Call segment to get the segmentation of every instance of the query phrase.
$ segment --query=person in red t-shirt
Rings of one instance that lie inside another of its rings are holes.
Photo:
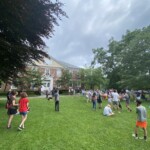
[[[29,101],[27,97],[28,96],[26,92],[22,92],[20,95],[21,99],[20,97],[19,104],[19,110],[20,114],[22,117],[21,123],[20,124],[18,128],[18,130],[20,130],[24,129],[24,124],[27,118],[27,114],[29,109]]]

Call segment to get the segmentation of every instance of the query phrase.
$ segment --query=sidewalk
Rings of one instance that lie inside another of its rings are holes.
[[[31,96],[27,97],[30,99],[31,97],[32,99],[37,98],[43,98],[47,99],[46,96],[47,95],[38,95],[40,96],[36,95],[38,96]],[[71,96],[82,96],[80,95],[60,95],[60,97]],[[7,98],[5,97],[0,97],[0,100],[7,100]],[[18,100],[20,97],[17,97]]]
[[[44,95],[40,95],[38,96],[31,96],[27,97],[30,99],[31,98],[45,98],[46,100],[46,96]],[[0,97],[0,100],[7,100],[7,97]],[[18,100],[20,97],[17,97]]]

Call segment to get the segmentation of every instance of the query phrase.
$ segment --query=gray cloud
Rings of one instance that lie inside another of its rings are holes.
[[[69,17],[69,19],[64,18],[59,22],[60,26],[55,27],[55,31],[54,35],[51,39],[45,40],[48,47],[48,51],[50,55],[59,60],[67,62],[80,67],[86,65],[84,64],[90,65],[93,57],[92,50],[94,48],[103,47],[107,47],[109,39],[112,37],[119,41],[123,34],[125,34],[127,29],[131,31],[135,29],[144,27],[149,25],[149,21],[148,16],[150,13],[150,1],[148,0],[136,1],[138,0],[104,0],[98,1],[94,0],[85,0],[87,1],[79,0],[70,0],[72,1],[65,0],[61,0],[65,4],[64,9]]]

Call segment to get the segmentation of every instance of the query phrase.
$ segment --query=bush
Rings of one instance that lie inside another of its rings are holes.
[[[64,89],[60,89],[59,92],[59,94],[68,95],[68,90]]]
[[[0,96],[6,96],[7,94],[7,92],[0,92]]]

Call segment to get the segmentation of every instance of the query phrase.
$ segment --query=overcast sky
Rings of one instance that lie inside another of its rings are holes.
[[[107,48],[108,42],[111,37],[114,37],[115,40],[120,40],[123,34],[128,30],[132,31],[136,29],[142,28],[150,24],[149,16],[150,12],[150,0],[60,0],[64,5],[63,9],[67,14],[70,18],[63,18],[59,23],[59,27],[55,26],[55,30],[54,35],[51,39],[45,40],[48,47],[47,49],[48,53],[56,59],[66,62],[79,67],[82,67],[86,65],[89,66],[93,58],[92,49],[102,47]]]

